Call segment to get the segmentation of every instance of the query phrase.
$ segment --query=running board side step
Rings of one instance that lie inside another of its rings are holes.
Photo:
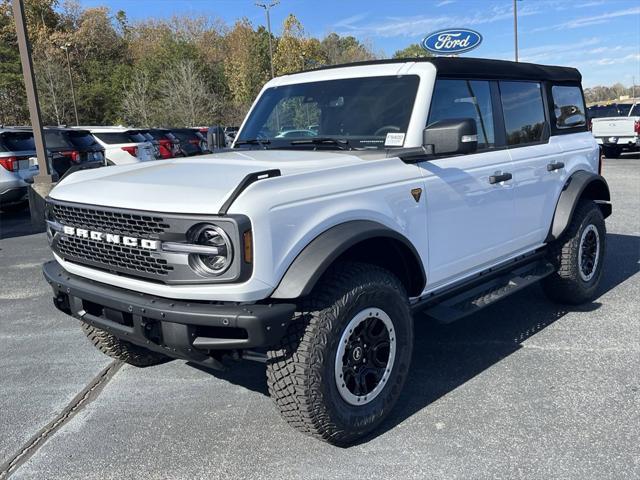
[[[494,278],[472,288],[453,295],[438,303],[426,306],[422,311],[440,323],[448,324],[478,311],[534,283],[553,273],[555,269],[552,264],[544,260],[540,260],[517,268],[510,272]]]

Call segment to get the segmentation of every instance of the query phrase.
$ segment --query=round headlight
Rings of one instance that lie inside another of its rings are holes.
[[[190,236],[192,243],[207,247],[211,247],[211,253],[195,253],[190,255],[190,263],[193,269],[201,274],[209,276],[214,275],[220,275],[226,271],[232,263],[233,257],[233,246],[228,236],[224,230],[217,226],[209,224],[195,226]]]

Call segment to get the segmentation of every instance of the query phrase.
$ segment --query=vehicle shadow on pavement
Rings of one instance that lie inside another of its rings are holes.
[[[38,233],[45,230],[33,227],[31,223],[30,214],[28,208],[13,212],[0,212],[0,240],[5,239]]]
[[[415,316],[415,340],[411,371],[401,398],[388,419],[371,435],[359,443],[365,443],[391,429],[508,356],[522,348],[521,343],[561,318],[569,312],[588,312],[601,308],[597,298],[593,303],[577,306],[560,306],[547,300],[539,286],[532,286],[467,318],[449,325],[441,325],[420,314]],[[639,272],[640,236],[608,234],[607,256],[598,298]],[[226,372],[214,371],[190,363],[190,365],[239,386],[267,395],[265,367],[262,363],[243,362],[236,368],[232,365]]]

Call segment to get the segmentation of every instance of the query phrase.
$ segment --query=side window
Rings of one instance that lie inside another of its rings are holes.
[[[582,95],[579,87],[575,86],[552,86],[552,96],[554,104],[554,112],[556,120],[556,125],[559,129],[577,127],[586,125],[586,121],[585,108]]]
[[[478,149],[489,148],[495,145],[493,110],[491,100],[490,86],[488,81],[461,80],[439,79],[435,83],[427,126],[437,121],[449,119],[471,118],[476,121],[478,134]]]
[[[544,107],[541,84],[536,82],[515,82],[501,81],[499,85],[508,145],[519,145],[540,142],[543,138],[545,123]]]

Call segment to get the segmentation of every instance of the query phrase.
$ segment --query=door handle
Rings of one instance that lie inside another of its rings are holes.
[[[489,182],[490,184],[494,184],[510,180],[512,179],[512,174],[507,172],[508,173],[504,173],[490,176],[489,178]]]
[[[561,169],[565,166],[563,162],[553,162],[547,165],[547,169],[549,172]]]

